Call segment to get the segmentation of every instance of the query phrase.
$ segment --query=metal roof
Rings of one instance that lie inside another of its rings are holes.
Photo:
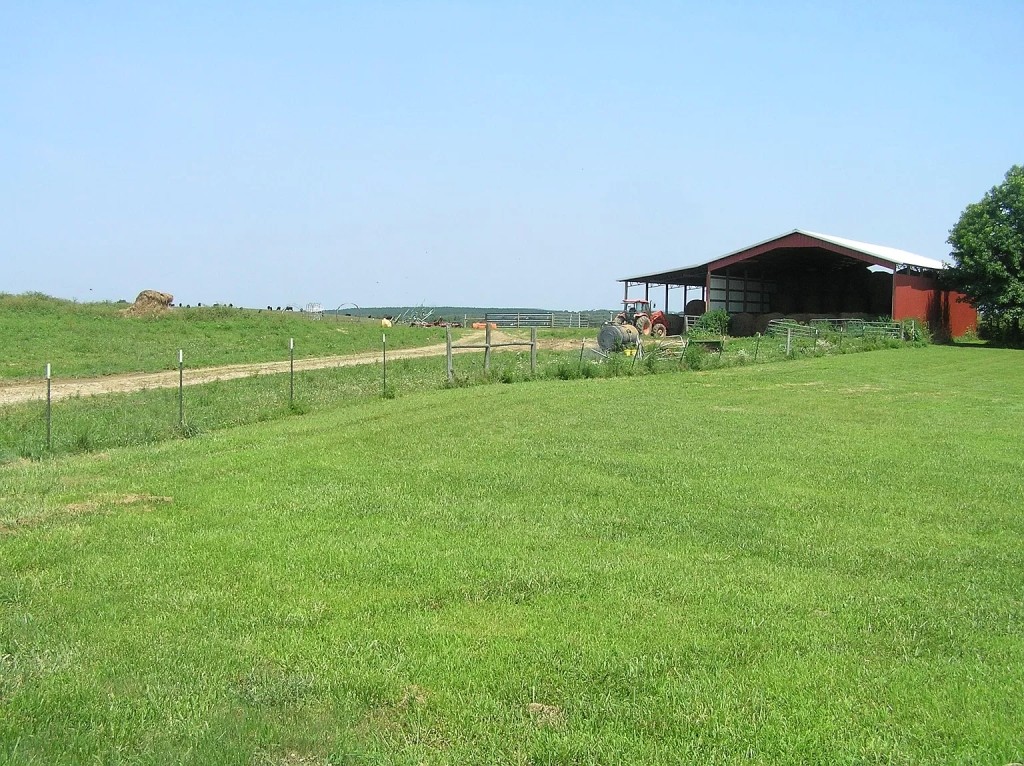
[[[946,267],[944,263],[940,261],[896,248],[857,241],[809,231],[796,229],[795,232],[826,241],[871,255],[881,260],[886,260],[893,264],[893,268],[904,265],[937,270],[941,270]]]
[[[798,229],[792,231],[737,250],[704,262],[670,269],[650,274],[621,278],[619,282],[643,283],[703,285],[709,267],[722,261],[730,261],[743,260],[735,257],[750,251],[759,250],[776,241],[799,235],[863,254],[867,260],[887,268],[895,270],[902,266],[910,266],[934,270],[943,270],[945,266],[944,262],[895,248]]]

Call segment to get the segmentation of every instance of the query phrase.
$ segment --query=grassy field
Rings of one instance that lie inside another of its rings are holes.
[[[381,328],[378,322],[343,318],[315,321],[294,312],[272,312],[227,308],[178,308],[160,315],[128,318],[119,313],[126,306],[112,303],[76,303],[35,294],[19,295],[0,294],[0,335],[4,340],[4,353],[0,363],[0,378],[42,377],[46,363],[52,364],[54,374],[63,377],[97,376],[122,372],[146,372],[173,369],[177,366],[177,349],[183,349],[188,365],[194,367],[287,359],[289,338],[294,338],[296,358],[350,354],[381,349]],[[397,327],[387,330],[389,347],[404,348],[444,343],[444,329]]]
[[[206,434],[199,438],[55,460],[12,462],[0,468],[0,761],[16,763],[376,764],[551,763],[1004,764],[1024,758],[1024,524],[1019,509],[1024,490],[1024,392],[1019,351],[937,347],[824,358],[696,373],[431,391]]]
[[[152,443],[341,406],[360,406],[366,400],[384,395],[382,366],[375,364],[297,372],[293,399],[290,403],[288,374],[277,374],[188,386],[185,391],[185,427],[180,426],[177,388],[157,388],[131,393],[58,399],[52,410],[52,440],[47,451],[45,404],[39,401],[5,406],[0,424],[0,463],[23,457],[35,458]],[[776,339],[763,339],[755,351],[755,338],[730,340],[725,354],[707,353],[698,347],[681,359],[676,351],[665,359],[652,352],[643,360],[617,354],[605,361],[589,351],[582,356],[574,347],[577,340],[594,345],[592,330],[545,330],[542,337],[562,342],[569,350],[539,350],[536,374],[531,372],[528,352],[504,350],[494,354],[490,370],[484,371],[481,351],[455,356],[455,387],[495,383],[519,383],[556,378],[567,380],[584,377],[636,376],[697,369],[783,361],[786,347]],[[447,387],[443,356],[390,360],[386,395],[391,398]],[[790,360],[823,353],[839,353],[839,349],[824,350],[812,340],[796,344]],[[874,347],[871,341],[848,341],[842,352]],[[529,338],[528,330],[511,330],[507,334]]]

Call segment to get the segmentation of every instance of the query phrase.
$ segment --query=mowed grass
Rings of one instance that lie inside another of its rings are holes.
[[[700,373],[435,391],[99,455],[0,466],[0,754],[13,763],[710,763],[1005,764],[1024,759],[1024,521],[1021,515],[1024,407],[1019,351],[940,347],[805,360]]]
[[[0,335],[3,339],[3,356],[0,360],[0,379],[42,377],[48,362],[55,377],[84,377],[126,372],[150,372],[177,368],[178,350],[183,350],[188,367],[285,360],[289,357],[289,339],[294,339],[296,358],[337,355],[381,350],[382,330],[379,321],[332,317],[317,321],[294,312],[273,312],[225,307],[179,308],[157,315],[130,318],[120,314],[126,305],[107,303],[77,303],[37,294],[13,295],[0,293]],[[386,330],[391,348],[405,348],[444,343],[444,329],[396,327]]]

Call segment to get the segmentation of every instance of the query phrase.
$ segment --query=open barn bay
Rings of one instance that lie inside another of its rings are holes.
[[[88,762],[157,764],[527,763],[1007,763],[1024,759],[1024,470],[1024,391],[1019,351],[932,346],[698,373],[432,391],[171,442],[62,459],[0,465],[0,760],[16,763]]]

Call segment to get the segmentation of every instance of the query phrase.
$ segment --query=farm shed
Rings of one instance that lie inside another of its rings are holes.
[[[977,325],[977,314],[961,294],[941,289],[938,276],[945,267],[943,262],[898,249],[797,229],[785,234],[699,264],[619,279],[624,285],[624,297],[628,298],[630,288],[643,286],[645,298],[651,299],[652,288],[664,288],[664,310],[669,311],[670,288],[682,288],[682,305],[675,310],[688,314],[723,308],[733,315],[745,315],[746,321],[733,328],[733,334],[751,334],[772,316],[789,316],[799,319],[891,316],[895,321],[913,318],[928,322],[932,331],[941,336],[960,336]]]

